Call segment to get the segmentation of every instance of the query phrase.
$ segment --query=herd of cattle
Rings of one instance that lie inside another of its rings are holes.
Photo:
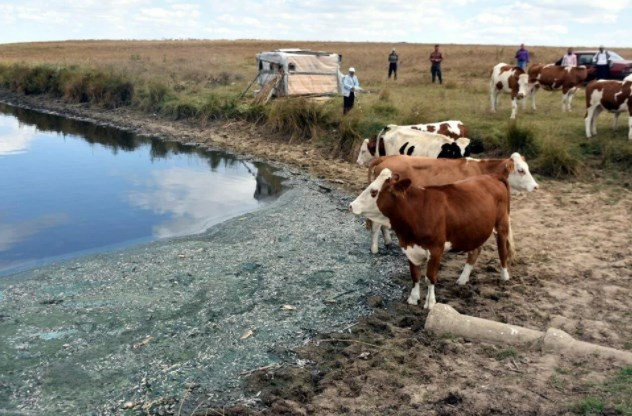
[[[511,66],[500,62],[493,68],[491,77],[490,88],[491,106],[492,112],[496,111],[498,95],[502,93],[510,94],[512,101],[511,119],[515,119],[518,106],[516,101],[524,99],[523,108],[527,105],[527,95],[532,97],[532,109],[536,111],[535,97],[537,90],[541,88],[548,90],[563,90],[562,111],[571,111],[571,105],[572,99],[577,89],[583,87],[588,76],[588,70],[585,66],[573,67],[564,67],[553,64],[543,65],[531,65],[526,72],[520,68]],[[627,111],[629,116],[629,127],[628,138],[632,141],[632,75],[628,75],[623,81],[611,80],[594,80],[586,85],[586,109],[585,122],[586,136],[590,138],[596,134],[596,118],[604,110],[614,114],[613,128],[617,129],[618,115]]]
[[[400,245],[408,259],[413,287],[407,302],[418,305],[420,290],[421,264],[427,259],[426,275],[428,290],[424,308],[432,308],[436,302],[434,288],[441,259],[444,251],[468,252],[467,262],[457,284],[466,284],[483,244],[495,230],[500,260],[502,280],[509,280],[507,265],[513,254],[513,241],[510,222],[510,190],[531,192],[538,188],[523,157],[516,152],[507,159],[469,159],[470,140],[466,138],[467,130],[461,121],[447,121],[433,124],[405,126],[389,125],[374,138],[364,140],[356,163],[368,166],[368,187],[350,204],[349,211],[367,218],[367,224],[371,231],[371,252],[377,253],[380,230],[386,246],[392,244],[389,228],[396,232]]]
[[[437,123],[401,126],[389,125],[373,138],[363,140],[356,163],[368,167],[368,187],[350,204],[349,209],[354,214],[366,217],[371,233],[371,252],[377,253],[379,234],[383,235],[385,245],[391,245],[390,228],[394,231],[408,260],[413,287],[407,303],[417,305],[421,297],[420,284],[422,262],[427,260],[426,273],[427,292],[424,308],[432,308],[436,303],[434,289],[442,256],[445,251],[467,252],[467,262],[456,284],[466,284],[484,243],[495,232],[501,270],[501,280],[509,280],[508,265],[513,255],[514,247],[510,219],[510,192],[515,191],[531,192],[539,188],[521,154],[514,153],[507,159],[469,159],[473,144],[467,137],[467,129],[461,121],[452,120]],[[532,96],[532,107],[535,111],[535,94],[539,87],[549,90],[561,89],[563,93],[563,111],[570,111],[573,96],[577,89],[583,86],[588,74],[586,67],[564,67],[553,65],[532,65],[527,71],[501,63],[493,67],[491,79],[491,108],[495,112],[499,93],[504,92],[512,95],[512,120],[516,116],[518,100]],[[619,113],[628,110],[630,117],[629,139],[632,139],[632,74],[621,81],[599,80],[590,82],[586,88],[586,136],[596,135],[595,118],[604,109],[615,114],[615,128]]]

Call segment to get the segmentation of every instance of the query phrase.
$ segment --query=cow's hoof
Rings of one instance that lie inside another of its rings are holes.
[[[461,277],[456,281],[457,285],[463,286],[469,282],[469,278],[464,278]]]
[[[419,299],[411,296],[409,296],[407,300],[407,303],[411,305],[418,305]]]
[[[371,247],[370,251],[371,251],[372,254],[377,254],[378,252],[378,248],[376,247]]]
[[[424,306],[424,309],[430,310],[435,306],[436,302],[437,301],[430,300],[432,301],[427,301]]]
[[[505,269],[501,269],[501,281],[505,282],[511,279],[510,278],[508,271]]]

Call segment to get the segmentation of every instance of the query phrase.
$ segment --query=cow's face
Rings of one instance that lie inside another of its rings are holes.
[[[390,222],[388,218],[382,214],[377,205],[378,196],[382,189],[384,184],[391,178],[392,174],[391,170],[386,168],[380,174],[349,206],[350,211],[354,214],[359,216],[362,215],[377,223],[390,226]]]
[[[357,162],[360,166],[365,166],[375,158],[374,155],[371,154],[369,150],[369,139],[365,139],[362,144],[358,155]]]
[[[455,142],[460,150],[460,157],[466,157],[470,156],[469,146],[470,144],[470,139],[466,138],[459,138],[455,140]]]
[[[516,152],[511,155],[511,160],[509,168],[508,182],[512,190],[517,191],[522,191],[531,192],[538,189],[538,185],[530,172],[528,164],[520,154]]]
[[[520,99],[524,98],[528,94],[529,88],[529,79],[528,75],[523,73],[518,76],[518,89],[517,98]]]
[[[461,150],[455,142],[446,143],[441,146],[441,150],[437,157],[438,158],[456,159],[461,157]]]

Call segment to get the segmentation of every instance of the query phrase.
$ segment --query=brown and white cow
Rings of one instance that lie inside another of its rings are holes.
[[[585,126],[587,139],[597,134],[596,123],[596,119],[603,109],[614,114],[613,129],[617,129],[618,117],[620,113],[627,111],[629,115],[628,125],[629,125],[628,139],[632,140],[632,75],[628,75],[623,81],[607,80],[599,80],[590,82],[586,89],[586,105]]]
[[[449,184],[460,180],[479,175],[492,174],[507,175],[507,179],[511,189],[517,192],[531,192],[538,189],[538,184],[532,176],[526,161],[519,153],[513,153],[509,159],[434,159],[422,157],[389,156],[379,158],[371,163],[368,170],[368,183],[373,182],[384,169],[389,169],[403,178],[411,178],[413,186],[436,186]],[[367,220],[367,226],[371,231],[371,252],[375,254],[378,250],[378,241],[380,230],[387,246],[391,244],[390,232],[386,226]],[[464,284],[469,278],[469,272],[467,276],[463,276]]]
[[[436,158],[461,158],[469,155],[469,150],[470,140],[466,138],[460,138],[456,139],[439,134],[422,131],[418,129],[414,129],[409,126],[400,126],[392,124],[384,128],[375,138],[369,139],[365,139],[360,149],[357,160],[358,164],[363,166],[380,156],[395,155],[422,156]]]
[[[378,223],[390,226],[396,233],[401,247],[408,259],[413,287],[407,303],[416,305],[421,297],[419,284],[422,263],[427,257],[426,278],[429,285],[424,307],[430,309],[436,304],[434,289],[441,260],[444,251],[468,252],[468,264],[474,264],[482,246],[495,230],[501,269],[501,280],[509,280],[508,259],[514,254],[510,223],[510,193],[508,181],[500,175],[485,175],[473,177],[447,185],[432,187],[414,187],[410,178],[403,179],[389,169],[384,169],[362,194],[350,204],[350,210],[357,215],[363,215]]]
[[[562,112],[571,111],[571,103],[574,95],[578,88],[582,86],[588,75],[588,70],[585,66],[573,67],[565,67],[553,64],[541,65],[543,64],[536,64],[529,67],[528,71],[530,92],[532,103],[532,109],[536,110],[535,94],[540,87],[548,91],[558,90],[561,89],[563,94],[562,105]]]
[[[465,125],[459,120],[448,120],[445,121],[433,123],[410,125],[409,128],[417,130],[427,132],[440,134],[454,139],[469,137],[467,135],[468,131]]]
[[[491,111],[496,113],[498,96],[502,92],[507,93],[511,95],[512,103],[512,112],[510,118],[515,120],[518,105],[517,100],[523,99],[528,94],[528,76],[523,69],[503,63],[498,63],[493,69],[491,75],[490,89],[491,103]]]

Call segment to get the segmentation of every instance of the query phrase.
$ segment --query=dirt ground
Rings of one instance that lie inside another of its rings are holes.
[[[543,415],[568,413],[574,404],[595,393],[595,387],[615,374],[619,367],[616,363],[594,358],[582,361],[538,351],[474,343],[455,337],[434,337],[424,333],[425,310],[404,303],[410,287],[406,263],[402,254],[402,268],[395,278],[404,288],[401,300],[387,305],[378,297],[367,299],[375,312],[345,332],[323,335],[296,352],[303,365],[257,371],[246,380],[250,392],[258,398],[258,405],[207,409],[200,414],[384,414]],[[438,302],[448,303],[462,313],[542,330],[552,325],[562,328],[578,339],[622,349],[632,349],[632,226],[632,192],[622,186],[605,185],[600,181],[583,182],[539,180],[540,188],[536,193],[515,196],[512,201],[512,220],[518,253],[510,282],[500,284],[494,243],[487,243],[467,286],[459,287],[455,283],[466,258],[461,255],[450,255],[444,258],[436,292]],[[170,139],[216,147],[297,166],[353,193],[363,187],[367,171],[345,161],[327,160],[307,144],[284,144],[251,125],[236,122],[206,126],[161,120],[128,110],[104,111],[42,98],[21,97],[0,93],[0,100],[91,119]],[[600,414],[619,414],[607,406]]]

